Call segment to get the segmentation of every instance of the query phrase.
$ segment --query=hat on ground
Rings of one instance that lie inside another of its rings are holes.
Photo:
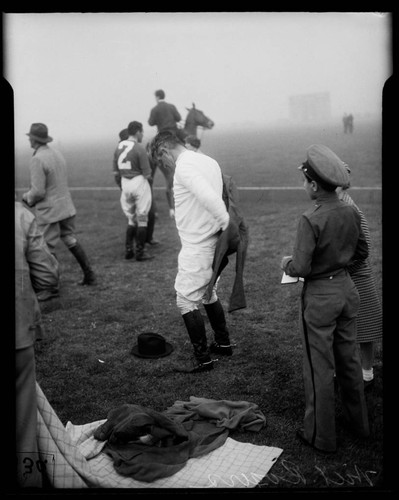
[[[157,358],[169,355],[173,351],[173,347],[170,343],[166,342],[164,336],[163,338],[160,334],[149,332],[138,334],[137,343],[131,350],[131,354],[139,357],[146,358]]]
[[[31,126],[29,133],[25,134],[27,135],[32,139],[36,140],[37,142],[46,143],[50,142],[54,139],[48,135],[48,129],[46,125],[41,123],[33,123]]]
[[[317,144],[315,145],[311,145],[307,150],[307,161],[302,164],[299,168],[309,177],[322,185],[326,185],[335,187],[348,185],[349,179],[349,175],[344,162],[330,149],[326,146]]]

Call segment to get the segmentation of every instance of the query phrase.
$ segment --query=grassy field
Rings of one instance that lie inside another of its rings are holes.
[[[237,343],[233,357],[219,360],[213,372],[197,375],[186,375],[173,372],[172,366],[187,361],[193,351],[175,303],[174,282],[180,245],[174,222],[169,218],[164,192],[156,190],[158,213],[155,236],[162,244],[149,250],[155,257],[151,262],[124,261],[124,234],[126,222],[120,208],[118,190],[72,191],[78,213],[77,220],[78,237],[90,256],[99,278],[97,287],[80,287],[81,272],[71,254],[60,244],[58,251],[61,268],[61,297],[59,307],[47,311],[44,316],[46,339],[37,344],[37,378],[44,392],[63,423],[83,424],[106,418],[108,411],[124,403],[139,404],[161,412],[178,400],[189,400],[190,396],[247,401],[257,403],[267,418],[267,427],[259,433],[233,432],[230,436],[239,441],[283,448],[282,455],[258,487],[266,490],[346,488],[374,489],[384,487],[383,420],[383,348],[378,346],[375,369],[376,385],[366,396],[372,430],[371,437],[365,442],[355,439],[338,425],[338,452],[324,458],[296,441],[295,430],[302,425],[304,406],[301,365],[302,350],[298,327],[300,284],[281,286],[280,258],[292,250],[298,217],[310,204],[303,191],[278,191],[272,195],[266,191],[241,192],[242,208],[250,228],[250,240],[245,270],[247,308],[227,315],[232,339]],[[304,159],[304,150],[310,143],[323,142],[335,149],[353,167],[353,186],[381,186],[380,138],[378,125],[365,124],[363,129],[360,124],[352,137],[345,137],[338,128],[325,132],[289,130],[267,135],[253,134],[242,140],[242,135],[217,136],[210,132],[205,136],[203,149],[219,160],[224,170],[235,178],[238,186],[301,186],[301,180],[295,167]],[[370,196],[354,190],[353,195],[368,219],[373,244],[371,262],[382,299],[382,208],[379,196]],[[110,171],[111,146],[107,157],[96,161],[96,171],[86,155],[79,166],[72,161],[70,186],[94,186],[113,187]],[[138,334],[146,331],[160,332],[175,348],[170,356],[156,360],[139,359],[130,353]],[[232,284],[235,261],[234,256],[222,276],[218,293],[223,304],[227,304]],[[18,170],[18,186],[25,186],[24,173]],[[337,396],[337,420],[341,418],[342,410]],[[162,176],[158,174],[158,185],[162,187]],[[77,153],[69,152],[70,160]]]
[[[352,168],[352,185],[363,187],[381,187],[381,123],[373,121],[364,121],[356,124],[354,135],[343,135],[341,123],[330,123],[323,126],[310,125],[299,127],[281,126],[247,129],[218,130],[217,124],[212,131],[200,132],[203,152],[217,159],[225,173],[233,176],[238,186],[301,186],[301,178],[295,168],[305,159],[305,151],[308,146],[315,143],[323,143],[335,151]],[[62,150],[68,162],[70,187],[113,187],[112,162],[113,153],[117,142],[117,130],[115,136],[95,143],[68,144],[60,138],[54,137],[54,145]],[[29,186],[29,174],[28,163],[32,152],[27,139],[26,146],[16,151],[16,187]],[[163,176],[158,173],[155,177],[155,186],[164,186]],[[151,139],[151,131],[145,130],[144,143]]]

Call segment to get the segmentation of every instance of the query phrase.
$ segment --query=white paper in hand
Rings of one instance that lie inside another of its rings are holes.
[[[285,284],[296,283],[299,281],[303,281],[303,278],[297,277],[293,277],[283,272],[282,278],[281,280],[281,284]]]

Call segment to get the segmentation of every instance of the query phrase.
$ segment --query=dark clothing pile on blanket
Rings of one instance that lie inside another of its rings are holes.
[[[116,471],[122,475],[131,477],[139,481],[148,482],[173,475],[184,467],[188,459],[204,455],[223,445],[232,429],[259,431],[266,425],[266,418],[255,404],[242,401],[238,402],[191,397],[189,402],[176,401],[173,406],[161,413],[139,405],[125,404],[110,411],[105,422],[95,430],[94,437],[99,440],[107,442],[102,450],[112,457]]]

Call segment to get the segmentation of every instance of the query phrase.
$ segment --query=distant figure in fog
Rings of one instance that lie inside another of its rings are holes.
[[[351,134],[353,133],[354,125],[353,126],[354,118],[352,114],[347,115],[345,112],[343,119],[344,131],[345,134],[349,133]]]
[[[77,239],[75,232],[75,222],[76,210],[69,191],[67,177],[67,167],[65,159],[59,151],[47,145],[53,140],[48,134],[48,127],[41,123],[33,123],[28,134],[30,144],[34,152],[30,164],[30,180],[31,186],[28,192],[22,194],[22,200],[30,207],[34,207],[37,221],[40,230],[44,232],[44,238],[51,251],[55,256],[55,248],[60,238],[78,262],[84,274],[82,285],[96,285],[96,277],[89,260],[82,246]]]
[[[181,121],[182,118],[175,105],[165,102],[165,92],[162,90],[157,90],[155,93],[155,98],[157,102],[156,106],[151,109],[150,116],[148,122],[149,126],[157,126],[157,132],[169,131],[177,133],[177,123]]]
[[[348,131],[351,135],[353,133],[354,127],[354,118],[352,114],[349,114],[347,119],[348,121]]]

